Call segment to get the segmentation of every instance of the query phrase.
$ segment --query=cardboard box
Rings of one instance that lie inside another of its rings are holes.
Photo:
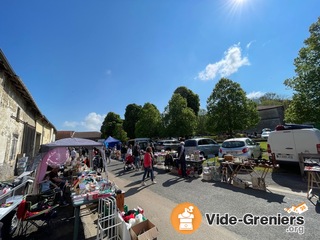
[[[146,220],[134,226],[132,226],[130,230],[131,240],[150,240],[157,239],[157,237],[159,234],[158,230],[154,224],[150,221],[148,220]]]

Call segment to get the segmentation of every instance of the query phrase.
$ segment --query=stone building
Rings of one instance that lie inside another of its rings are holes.
[[[13,70],[1,49],[0,50],[0,180],[11,178],[14,174],[17,167],[17,160],[24,156],[32,159],[38,152],[40,145],[55,141],[56,129],[41,112],[35,102],[25,85]]]
[[[258,112],[260,117],[260,121],[256,127],[249,130],[246,132],[252,133],[254,132],[261,133],[262,129],[267,128],[271,128],[269,129],[274,130],[277,125],[281,125],[284,124],[284,106],[258,106]]]

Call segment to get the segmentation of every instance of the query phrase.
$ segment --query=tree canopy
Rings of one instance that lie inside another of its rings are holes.
[[[123,122],[119,115],[113,112],[109,112],[106,116],[101,127],[100,132],[102,133],[101,137],[105,139],[106,138],[109,136],[111,136],[118,139],[122,141],[125,141],[127,137],[126,134],[126,133],[123,129],[123,125],[122,127]]]
[[[304,123],[313,123],[320,124],[320,16],[317,21],[311,25],[309,29],[310,35],[304,42],[305,46],[301,48],[298,54],[294,61],[296,75],[293,77],[285,80],[284,84],[288,87],[294,90],[293,98],[285,114],[285,122]]]
[[[154,137],[159,136],[159,132],[161,124],[161,118],[160,113],[156,106],[155,105],[150,103],[146,103],[142,108],[139,115],[139,119],[136,124],[135,129],[135,136],[138,137],[147,137],[151,138]]]
[[[141,111],[142,107],[142,106],[135,104],[131,104],[127,105],[124,116],[125,118],[123,122],[123,128],[127,133],[128,137],[132,139],[135,138],[135,128],[136,124],[139,119],[139,115]]]
[[[174,94],[179,94],[184,98],[185,98],[187,102],[187,106],[192,109],[195,115],[197,116],[199,112],[200,108],[200,100],[199,95],[198,95],[194,93],[189,89],[183,86],[179,87],[174,91]]]
[[[195,114],[193,110],[187,106],[187,100],[179,94],[173,94],[168,106],[167,111],[164,117],[164,124],[166,131],[167,136],[183,137],[188,136],[193,136],[197,125],[197,119]]]
[[[247,98],[245,93],[242,89],[239,84],[223,77],[216,85],[211,94],[207,100],[208,122],[208,126],[213,132],[220,133],[225,132],[232,136],[235,131],[242,131],[252,127],[256,126],[259,121],[259,115],[257,109],[256,103],[251,100]]]

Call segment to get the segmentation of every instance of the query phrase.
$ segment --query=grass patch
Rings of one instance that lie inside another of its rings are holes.
[[[265,141],[263,142],[259,142],[260,144],[261,150],[264,152],[268,151],[267,150],[267,142]]]

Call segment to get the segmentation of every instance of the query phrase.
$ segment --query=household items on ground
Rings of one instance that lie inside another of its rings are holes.
[[[266,187],[265,178],[269,170],[276,166],[270,161],[266,160],[262,160],[256,161],[252,159],[238,157],[234,157],[231,155],[225,155],[224,158],[219,158],[218,160],[220,164],[220,179],[222,181],[244,189],[251,186],[253,189],[257,189],[266,191]],[[243,180],[240,174],[249,174],[250,178],[249,180]],[[262,172],[254,171],[256,166],[262,167]],[[212,179],[217,180],[219,178],[215,176],[214,179],[212,175]],[[216,174],[217,168],[216,167],[214,172]]]

